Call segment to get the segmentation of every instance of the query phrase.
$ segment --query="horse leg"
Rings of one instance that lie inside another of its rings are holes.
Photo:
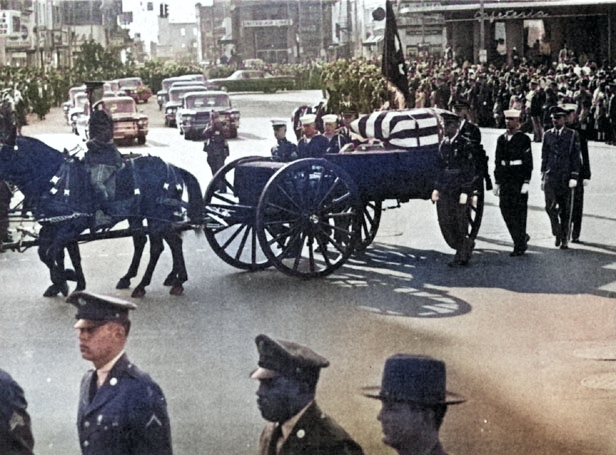
[[[130,286],[130,282],[132,278],[136,277],[144,249],[147,242],[147,237],[143,232],[139,231],[132,234],[134,250],[133,257],[129,268],[127,272],[119,281],[116,286],[116,289],[128,289]]]
[[[145,287],[151,283],[151,279],[158,260],[164,248],[162,237],[162,235],[158,233],[150,233],[149,237],[150,241],[150,259],[144,275],[141,281],[134,290],[131,296],[135,298],[143,297],[146,294]]]
[[[47,288],[43,295],[45,297],[54,297],[61,293],[66,297],[68,294],[68,285],[66,282],[64,271],[64,256],[63,247],[59,249],[51,240],[50,238],[44,238],[41,234],[40,238],[40,244],[38,252],[40,260],[49,268],[52,285]]]
[[[80,291],[85,290],[86,286],[85,277],[81,264],[81,259],[78,242],[74,241],[67,244],[66,248],[68,252],[72,262],[74,269],[74,273],[75,277],[76,285],[75,291]],[[68,272],[67,275],[67,280],[68,278]]]
[[[171,287],[170,294],[178,296],[183,294],[183,283],[188,280],[187,272],[183,255],[183,242],[181,234],[174,230],[170,229],[165,235],[165,239],[169,246],[172,254],[173,262],[173,270],[168,279],[173,275],[173,279],[169,284]]]

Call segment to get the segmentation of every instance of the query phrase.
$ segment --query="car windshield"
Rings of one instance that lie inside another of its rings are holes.
[[[75,107],[79,107],[83,108],[88,102],[88,99],[86,94],[80,94],[75,97]]]
[[[106,102],[105,105],[111,114],[122,113],[135,113],[135,106],[131,99],[126,101],[120,101]]]
[[[230,104],[228,96],[220,94],[222,95],[213,95],[191,96],[186,99],[186,108],[197,108],[230,107]]]
[[[205,86],[201,87],[197,86],[190,86],[192,87],[187,87],[179,89],[173,89],[169,91],[169,101],[180,101],[184,94],[194,91],[205,91],[207,90]]]
[[[121,88],[128,87],[138,87],[143,85],[142,79],[138,78],[131,78],[129,79],[124,79],[119,81],[119,85]]]

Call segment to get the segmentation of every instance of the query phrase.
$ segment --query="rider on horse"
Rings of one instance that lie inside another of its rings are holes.
[[[113,143],[113,122],[110,115],[102,108],[96,109],[96,104],[89,119],[89,133],[90,139],[87,143],[87,151],[84,158],[84,164],[90,176],[90,180],[95,193],[97,211],[95,215],[95,228],[111,226],[112,221],[109,202],[115,198],[115,172],[123,166],[124,161],[122,156]],[[97,105],[102,107],[102,102]]]

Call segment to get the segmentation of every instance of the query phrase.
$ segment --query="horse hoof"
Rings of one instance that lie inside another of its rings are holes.
[[[170,290],[170,295],[179,296],[180,296],[184,293],[183,292],[184,289],[182,285],[174,285]]]
[[[116,286],[116,289],[128,289],[130,286],[130,280],[125,278],[121,278],[118,282]]]
[[[175,280],[175,276],[173,275],[169,275],[164,281],[163,285],[166,286],[170,286],[174,285]]]
[[[66,282],[61,285],[60,286],[60,291],[64,297],[67,297],[69,293],[69,288],[67,283]]]
[[[75,289],[75,291],[82,291],[86,289],[86,287],[85,283],[77,283],[77,285]]]
[[[55,297],[57,296],[59,291],[56,289],[55,285],[50,285],[46,290],[43,295],[45,297]]]
[[[140,298],[144,297],[146,293],[145,289],[141,288],[135,288],[131,295],[131,297],[136,298]]]

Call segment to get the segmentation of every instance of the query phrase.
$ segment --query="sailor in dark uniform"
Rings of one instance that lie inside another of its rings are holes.
[[[461,134],[461,125],[463,121],[459,116],[447,112],[442,114],[444,125],[444,136],[439,146],[439,170],[432,195],[432,201],[437,202],[438,220],[450,220],[452,235],[457,246],[453,261],[448,264],[452,266],[466,266],[470,260],[475,243],[468,235],[468,223],[470,206],[474,200],[473,195],[483,184],[483,175],[478,169],[476,155],[482,152],[478,149],[482,145]]]
[[[287,126],[287,122],[284,120],[271,120],[277,144],[271,149],[272,159],[279,162],[289,162],[297,159],[297,146],[291,142],[286,138]]]
[[[77,322],[74,327],[79,330],[79,345],[83,358],[93,363],[95,370],[89,370],[82,379],[77,422],[80,446],[83,455],[168,455],[172,454],[170,425],[165,398],[162,391],[149,375],[143,372],[129,361],[125,353],[125,344],[130,328],[128,312],[137,307],[132,303],[113,297],[79,291],[71,294],[66,300],[77,307]]]
[[[494,173],[495,181],[494,194],[500,197],[499,204],[500,210],[514,244],[514,248],[511,256],[522,256],[527,248],[527,243],[530,238],[526,232],[528,193],[533,166],[531,144],[530,138],[519,130],[520,110],[511,109],[504,112],[507,131],[497,139],[495,155],[495,169]]]
[[[578,133],[580,141],[581,158],[582,162],[577,186],[575,187],[573,205],[571,233],[571,243],[580,243],[579,239],[581,231],[584,202],[584,189],[589,184],[591,176],[588,149],[588,140],[582,129],[578,118],[577,109],[577,104],[563,104],[562,107],[568,114],[566,125]]]
[[[564,249],[568,248],[569,223],[571,194],[577,186],[581,168],[581,151],[579,133],[565,126],[567,112],[559,106],[552,108],[552,116],[554,127],[546,132],[543,139],[541,172],[542,176],[542,188],[545,194],[545,208],[550,220],[552,233],[555,237],[555,246]]]
[[[303,136],[298,143],[298,158],[319,158],[324,156],[329,146],[329,140],[319,132],[316,126],[316,114],[306,114],[300,118],[303,131]]]
[[[292,342],[273,339],[265,335],[260,335],[255,339],[259,355],[258,368],[251,374],[251,378],[259,380],[260,385],[257,391],[257,403],[264,419],[270,422],[263,431],[259,443],[259,455],[345,455],[362,455],[363,451],[347,432],[332,419],[324,414],[314,400],[320,369],[329,366],[329,361],[305,346]]]

